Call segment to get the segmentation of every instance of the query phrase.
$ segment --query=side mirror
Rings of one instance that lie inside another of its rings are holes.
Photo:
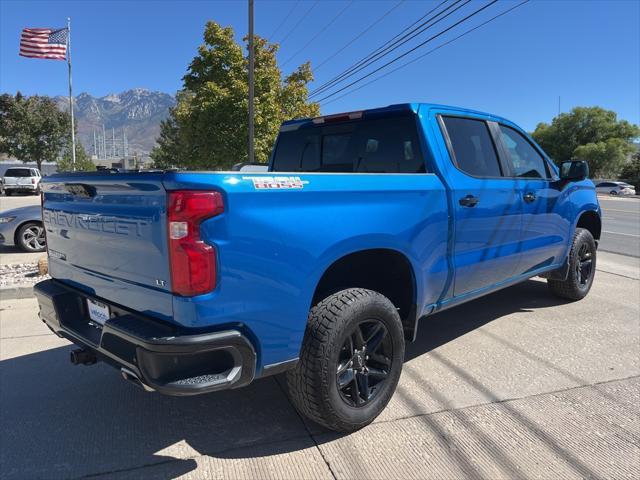
[[[560,177],[562,180],[573,181],[580,181],[588,178],[589,174],[589,170],[588,163],[582,159],[577,161],[566,161],[561,164],[560,173]]]

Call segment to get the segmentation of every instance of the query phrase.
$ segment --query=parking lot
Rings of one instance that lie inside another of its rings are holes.
[[[246,388],[197,397],[175,398],[146,393],[123,381],[116,370],[102,364],[76,368],[68,362],[70,344],[54,336],[37,318],[36,300],[0,300],[0,402],[2,437],[0,473],[1,479],[98,477],[103,478],[249,478],[637,478],[640,467],[640,259],[638,229],[640,203],[637,199],[604,200],[605,224],[597,275],[590,295],[581,302],[567,303],[549,295],[544,280],[534,279],[422,321],[416,343],[409,345],[402,377],[392,403],[373,424],[352,435],[337,435],[302,420],[288,401],[279,378],[262,379]],[[14,252],[2,252],[3,263]]]

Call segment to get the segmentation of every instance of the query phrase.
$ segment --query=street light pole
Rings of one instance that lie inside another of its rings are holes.
[[[248,110],[249,121],[248,130],[248,157],[249,163],[254,163],[254,0],[248,0],[248,6],[249,10],[248,14],[249,20],[249,66],[248,79],[249,87]]]

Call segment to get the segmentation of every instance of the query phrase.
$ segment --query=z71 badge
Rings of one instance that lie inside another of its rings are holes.
[[[293,176],[242,176],[243,180],[252,180],[255,189],[303,189],[305,185],[309,183],[308,181],[299,179],[301,177]]]

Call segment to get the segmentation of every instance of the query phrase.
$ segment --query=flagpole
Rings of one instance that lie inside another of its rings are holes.
[[[72,168],[75,172],[76,158],[76,146],[75,135],[74,112],[73,104],[72,87],[72,77],[71,54],[71,21],[69,16],[67,19],[68,24],[67,39],[67,50],[68,72],[69,96],[69,105],[71,117],[71,128],[72,150]]]

